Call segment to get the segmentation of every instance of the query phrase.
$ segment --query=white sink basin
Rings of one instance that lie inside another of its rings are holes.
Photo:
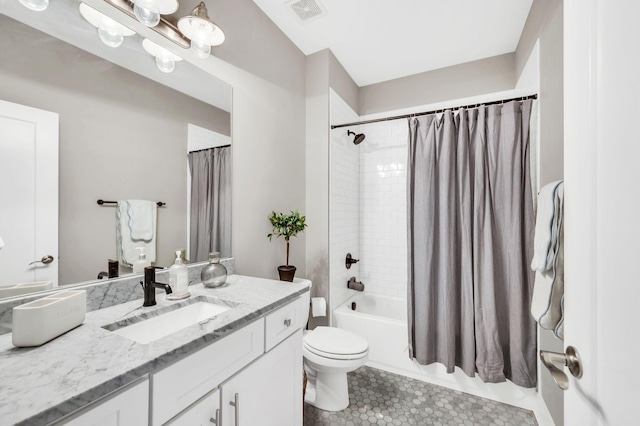
[[[137,323],[113,330],[111,332],[143,344],[146,344],[167,336],[180,330],[195,324],[202,322],[218,315],[232,308],[231,307],[223,305],[200,301],[186,306],[142,321]]]

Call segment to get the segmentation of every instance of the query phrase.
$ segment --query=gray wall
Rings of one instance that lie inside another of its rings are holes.
[[[330,157],[329,147],[330,103],[329,88],[334,89],[352,108],[356,109],[358,100],[358,87],[331,52],[325,49],[307,57],[306,64],[306,204],[308,220],[315,225],[307,231],[307,254],[306,261],[308,278],[312,279],[314,286],[312,290],[313,296],[325,297],[329,303],[329,185]],[[321,318],[311,318],[310,327],[318,325],[328,325],[329,316]],[[335,307],[329,306],[329,311]]]
[[[329,84],[330,76],[329,65],[330,51],[325,49],[307,57],[306,68],[306,121],[307,125],[306,134],[306,191],[307,195],[306,204],[308,218],[314,226],[307,231],[307,275],[313,282],[312,296],[325,297],[329,302],[329,126]],[[312,318],[311,329],[318,325],[328,325],[327,318]]]
[[[355,111],[359,111],[359,97],[360,89],[331,51],[329,51],[329,86]]]
[[[539,139],[539,169],[541,185],[563,178],[563,44],[563,17],[561,0],[535,0],[516,51],[516,69],[519,76],[535,44],[539,40],[540,69],[539,112],[539,124],[540,128]],[[539,363],[540,375],[539,390],[557,426],[564,425],[563,400],[563,391],[558,388],[547,369]],[[549,331],[539,328],[540,345],[539,349],[557,352],[564,352],[564,344]]]
[[[389,111],[416,106],[513,89],[517,80],[514,65],[516,56],[512,53],[493,57],[426,72],[367,86],[361,87],[359,95],[359,115],[364,115]]]
[[[224,134],[230,135],[230,117],[228,113],[163,86],[10,19],[0,14],[0,49],[3,53],[3,61],[0,71],[0,99],[59,113],[60,133],[59,187],[60,191],[59,218],[59,275],[61,284],[97,278],[96,274],[107,267],[107,258],[116,258],[115,237],[115,208],[96,205],[98,198],[110,200],[137,198],[165,201],[168,207],[158,210],[157,265],[170,265],[174,249],[186,247],[186,163],[187,123],[192,123]]]
[[[232,134],[233,142],[232,250],[236,259],[236,273],[269,278],[277,278],[277,266],[285,263],[285,242],[280,238],[270,243],[266,235],[271,231],[268,216],[272,210],[286,212],[297,209],[305,214],[305,56],[266,16],[252,0],[219,0],[207,4],[210,16],[224,29],[227,37],[224,44],[213,49],[214,58],[208,59],[214,66],[214,74],[233,86]],[[311,219],[307,231],[291,240],[291,263],[299,268],[295,276],[306,277],[306,238],[309,231],[318,225]]]

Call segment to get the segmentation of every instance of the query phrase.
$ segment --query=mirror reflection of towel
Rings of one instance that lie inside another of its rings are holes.
[[[143,200],[127,200],[128,227],[129,225],[131,239],[136,240],[141,240],[148,242],[154,237],[154,230],[153,215],[156,204],[151,201]]]
[[[133,262],[140,256],[137,247],[145,247],[146,259],[151,262],[155,262],[156,258],[156,238],[157,208],[156,204],[150,201],[138,200],[122,200],[117,202],[116,215],[116,245],[119,264],[125,267],[132,267]],[[132,228],[130,225],[129,206],[138,204],[139,203],[149,203],[151,206],[151,226],[152,234],[150,240],[136,239],[132,238]]]

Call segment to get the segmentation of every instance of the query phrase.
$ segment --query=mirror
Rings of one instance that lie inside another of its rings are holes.
[[[83,19],[78,11],[78,1],[56,0],[43,12],[33,12],[22,7],[17,0],[0,2],[0,49],[3,53],[0,65],[0,100],[56,113],[59,121],[58,232],[58,252],[54,260],[58,267],[58,285],[66,285],[96,279],[100,271],[107,271],[107,260],[116,258],[116,205],[96,204],[99,199],[110,201],[133,199],[160,201],[166,204],[156,209],[156,265],[166,267],[173,263],[176,249],[189,249],[190,193],[187,188],[189,171],[187,159],[188,149],[199,150],[230,143],[231,115],[231,87],[212,75],[184,61],[177,63],[174,73],[164,74],[157,69],[153,58],[143,51],[140,36],[126,37],[122,46],[115,48],[104,46],[98,38],[96,29]],[[0,258],[7,253],[12,242],[4,238],[5,249],[0,249]],[[231,255],[230,243],[221,250],[223,258]],[[26,269],[44,269],[48,266],[40,262]],[[14,200],[3,200],[0,210],[8,208]],[[230,236],[230,223],[226,223],[221,233]],[[0,271],[0,285],[9,283]],[[51,253],[35,254],[37,260]],[[121,268],[121,276],[132,269]],[[3,234],[3,222],[0,226],[0,238]]]

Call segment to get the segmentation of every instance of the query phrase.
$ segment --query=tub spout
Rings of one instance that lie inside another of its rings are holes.
[[[354,290],[359,291],[364,291],[364,284],[361,282],[356,281],[356,277],[351,277],[348,282],[347,287]]]

